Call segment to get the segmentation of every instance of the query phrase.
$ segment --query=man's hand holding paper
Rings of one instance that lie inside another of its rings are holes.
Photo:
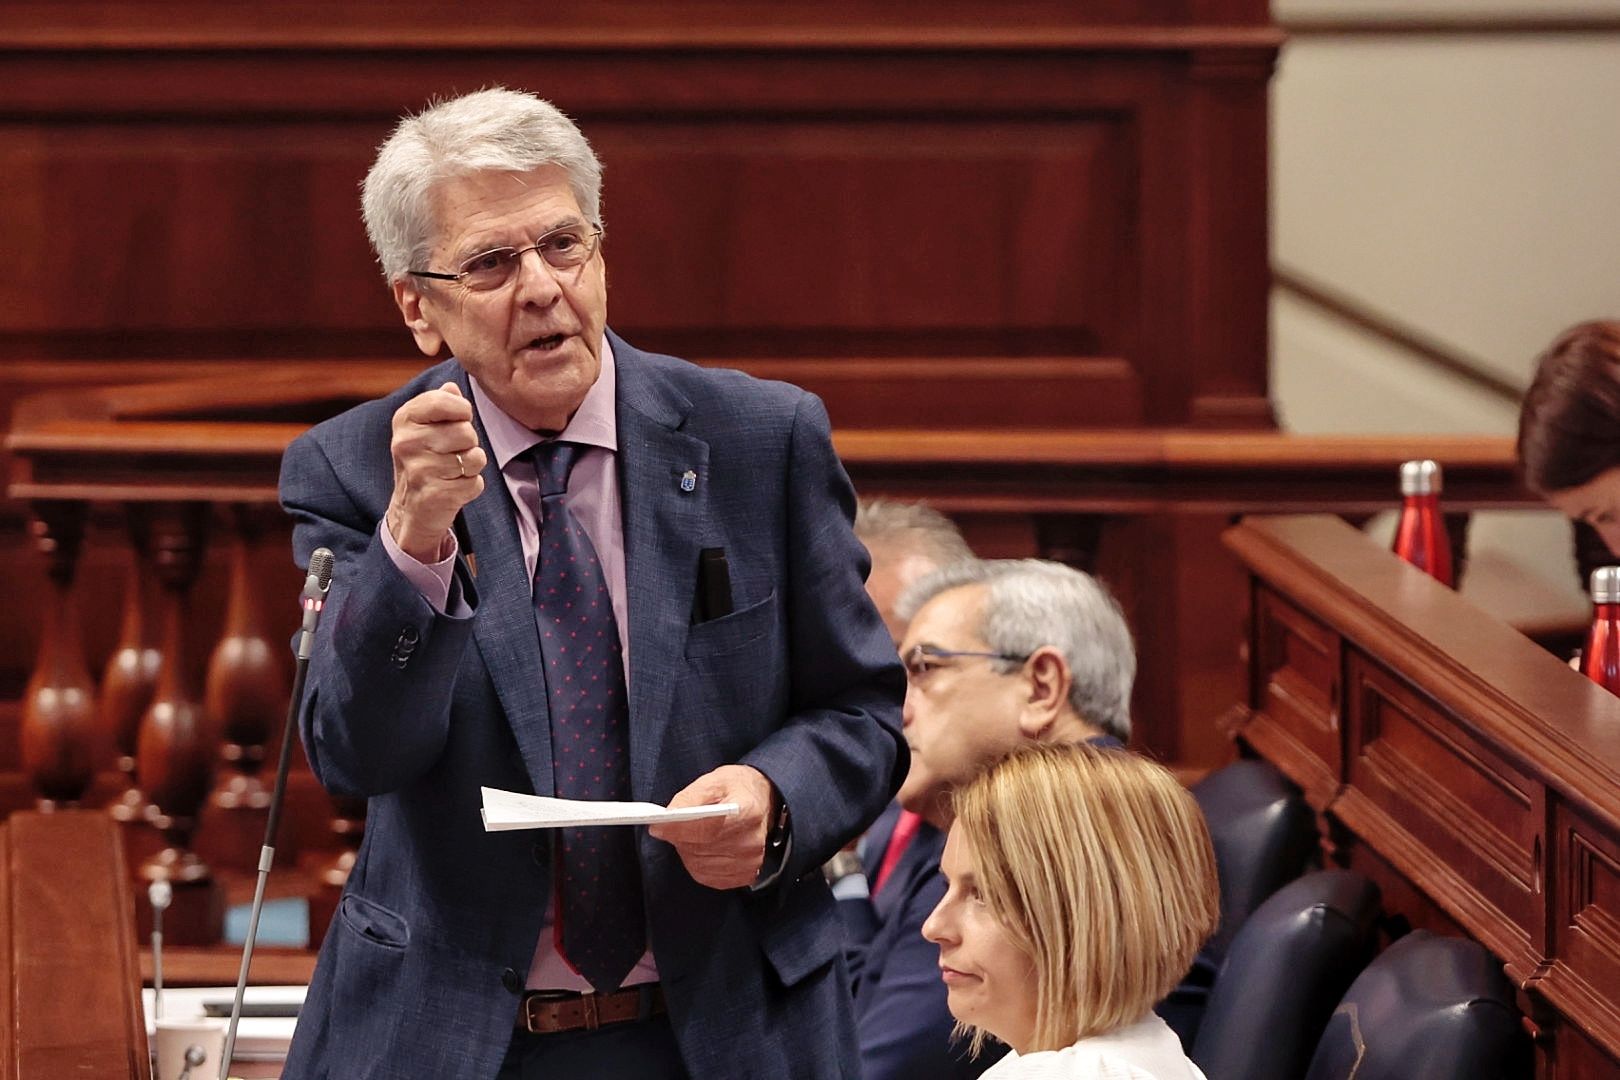
[[[677,793],[668,804],[671,810],[717,803],[735,803],[739,810],[733,815],[685,821],[665,821],[652,825],[649,835],[674,845],[692,879],[710,888],[721,890],[751,886],[756,881],[763,863],[773,801],[772,784],[759,770],[747,765],[725,765],[705,774]]]

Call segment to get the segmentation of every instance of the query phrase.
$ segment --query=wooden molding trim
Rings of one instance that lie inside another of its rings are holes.
[[[885,13],[870,6],[844,6],[732,3],[682,5],[624,4],[605,14],[599,5],[555,5],[545,20],[519,17],[524,8],[492,2],[476,9],[441,5],[400,5],[404,10],[383,20],[361,3],[349,9],[311,8],[314,16],[261,7],[195,2],[15,3],[0,31],[0,48],[77,52],[223,49],[233,51],[344,50],[372,52],[441,49],[504,51],[530,49],[619,53],[651,50],[872,51],[948,50],[977,52],[1019,50],[1187,51],[1230,48],[1276,50],[1285,38],[1280,29],[1263,22],[1168,24],[1113,17],[1066,17],[1049,5],[1009,5],[988,22],[980,5],[938,5],[926,16]]]
[[[1367,333],[1421,362],[1463,380],[1475,388],[1516,406],[1523,394],[1522,387],[1490,371],[1483,362],[1453,349],[1427,334],[1297,270],[1274,265],[1271,278],[1275,288]]]
[[[1312,16],[1281,20],[1281,29],[1294,39],[1317,37],[1430,36],[1606,35],[1620,33],[1620,15],[1515,15],[1492,17],[1454,17],[1432,16],[1377,18],[1354,16]]]

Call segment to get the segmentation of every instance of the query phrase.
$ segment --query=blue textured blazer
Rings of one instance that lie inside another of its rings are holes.
[[[618,440],[630,628],[629,729],[632,798],[663,803],[692,780],[724,763],[750,763],[770,777],[792,811],[792,851],[780,879],[763,890],[713,891],[692,881],[673,848],[642,833],[639,848],[653,951],[686,1066],[693,1076],[828,1077],[859,1075],[836,908],[817,867],[881,812],[909,763],[898,723],[904,680],[891,641],[862,588],[867,556],[850,530],[854,494],[830,444],[828,419],[818,399],[799,389],[638,351],[615,336]],[[483,832],[478,787],[553,792],[548,718],[535,619],[510,497],[493,460],[483,473],[487,490],[464,511],[480,571],[474,587],[453,589],[449,614],[437,614],[394,567],[376,534],[391,492],[390,417],[403,401],[450,378],[467,390],[467,374],[452,360],[435,366],[395,393],[314,427],[287,450],[280,485],[300,565],[318,545],[334,550],[336,567],[311,666],[300,731],[311,767],[329,791],[369,796],[366,836],[320,957],[285,1069],[286,1077],[490,1079],[506,1051],[552,883],[549,832]],[[693,624],[699,550],[723,547],[730,567],[733,613]],[[679,481],[691,469],[699,483],[688,493]]]

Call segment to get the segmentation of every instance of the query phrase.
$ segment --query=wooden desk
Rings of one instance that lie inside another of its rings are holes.
[[[0,1080],[36,1080],[47,1077],[91,1076],[101,1080],[148,1080],[150,1073],[129,887],[120,839],[112,821],[104,814],[86,811],[47,813],[17,812],[0,824],[0,1031]]]
[[[1333,861],[1364,870],[1384,887],[1386,905],[1412,924],[1472,936],[1497,955],[1517,987],[1537,1044],[1539,1078],[1611,1077],[1620,1066],[1620,699],[1596,686],[1524,637],[1332,517],[1250,518],[1225,535],[1250,577],[1246,697],[1227,719],[1240,742],[1274,763],[1299,784],[1318,813],[1325,854]]]

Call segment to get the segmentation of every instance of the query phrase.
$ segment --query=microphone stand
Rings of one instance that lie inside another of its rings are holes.
[[[148,893],[153,915],[153,928],[151,939],[154,974],[154,1020],[163,1020],[163,971],[162,962],[163,934],[162,927],[163,913],[172,901],[172,887],[166,879],[149,883]]]
[[[217,1080],[227,1080],[234,1049],[268,876],[274,861],[274,847],[290,766],[291,746],[296,734],[296,720],[305,688],[314,635],[332,577],[333,555],[329,549],[319,548],[312,554],[301,599],[304,613],[296,657],[295,674],[279,758],[275,783],[268,811],[266,831],[258,863],[258,875],[235,993]]]

